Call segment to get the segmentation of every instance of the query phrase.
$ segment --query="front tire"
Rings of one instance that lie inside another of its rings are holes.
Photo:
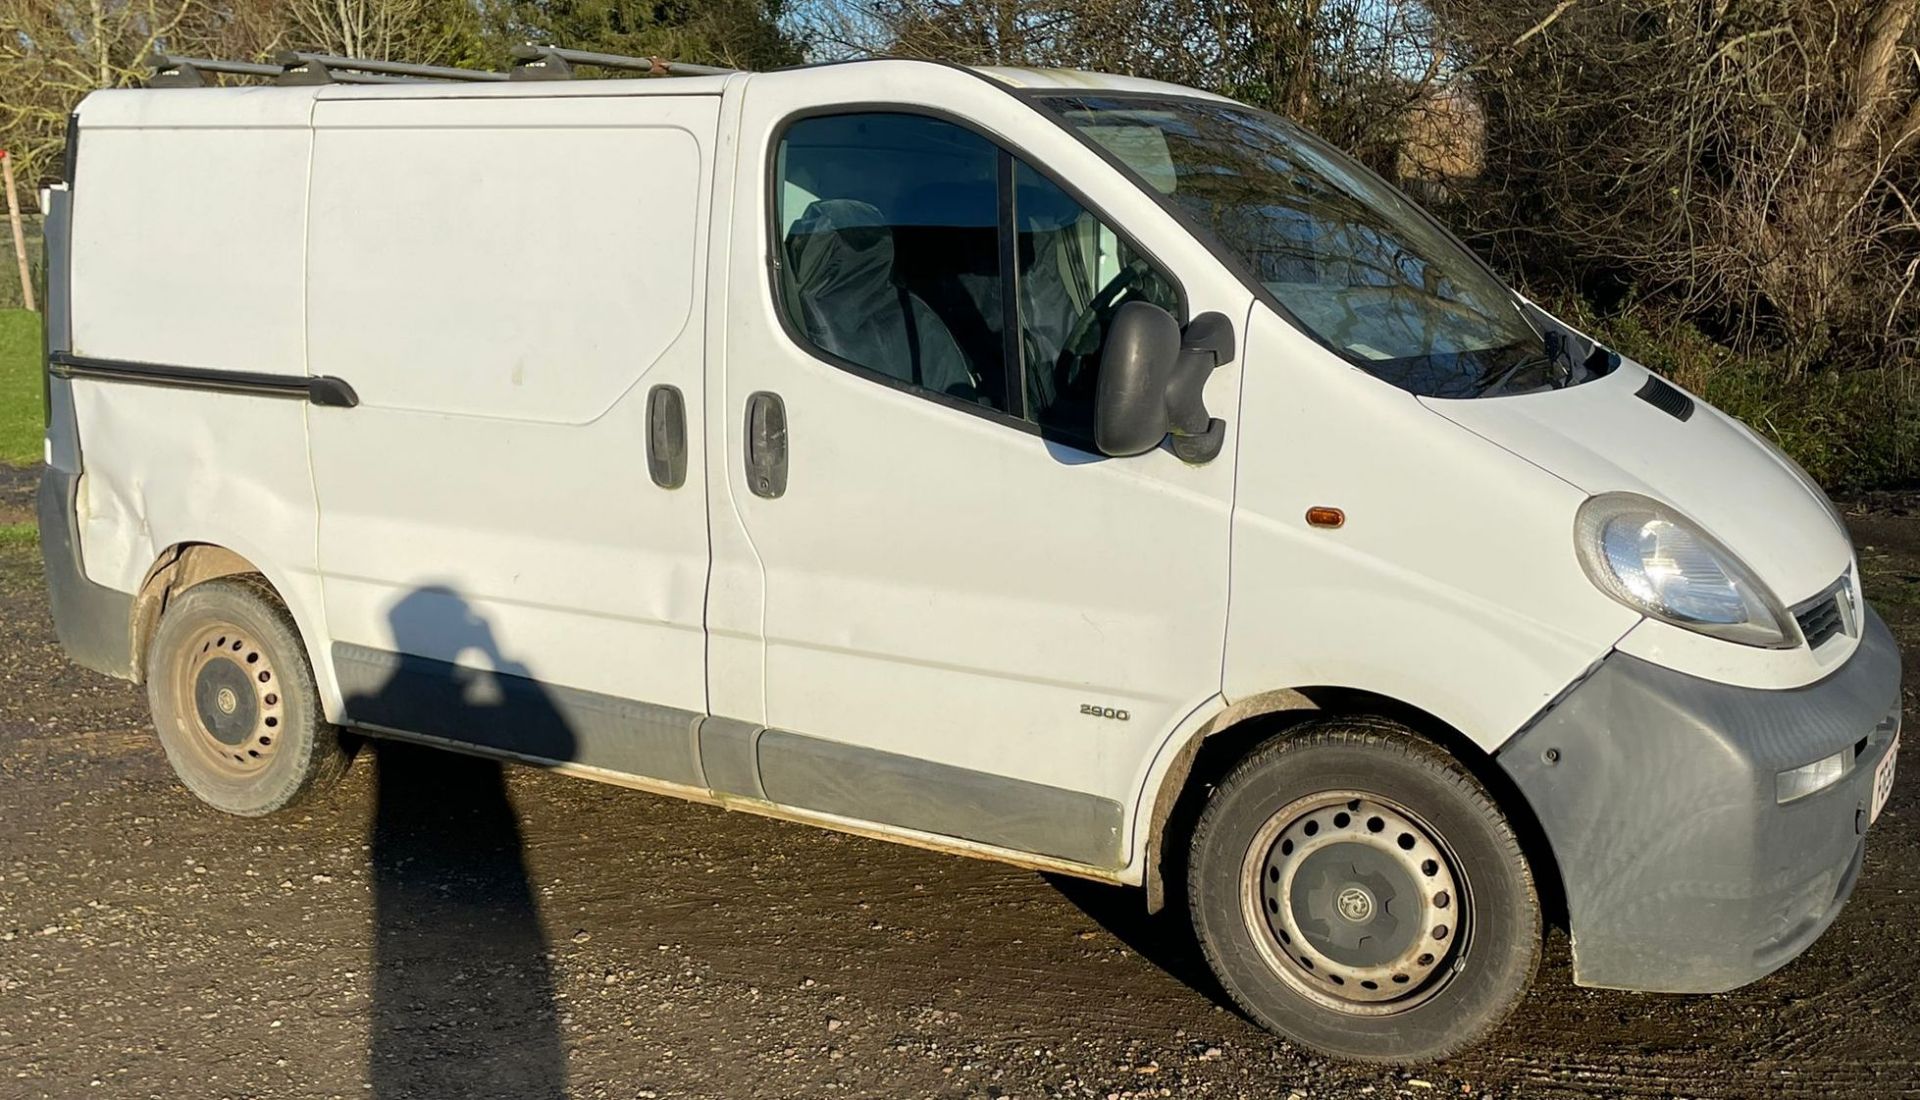
[[[1480,1040],[1503,1022],[1523,998],[1537,967],[1541,936],[1540,904],[1526,859],[1511,827],[1480,783],[1450,755],[1391,722],[1361,718],[1316,721],[1258,747],[1212,792],[1192,837],[1188,897],[1197,937],[1213,970],[1240,1008],[1281,1037],[1337,1058],[1402,1065],[1440,1059]]]
[[[147,653],[147,688],[156,731],[177,776],[199,799],[224,812],[253,818],[281,810],[331,786],[345,772],[350,756],[337,729],[325,721],[307,657],[291,617],[264,579],[233,575],[188,588],[166,608]]]

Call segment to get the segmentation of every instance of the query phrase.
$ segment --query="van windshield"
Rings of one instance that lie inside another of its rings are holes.
[[[1400,192],[1298,127],[1276,116],[1232,103],[1186,98],[1072,94],[1046,97],[1050,108],[1129,168],[1143,186],[1166,197],[1198,229],[1241,260],[1261,286],[1312,335],[1376,377],[1420,396],[1470,397],[1530,390],[1562,382],[1568,368],[1553,363],[1541,334],[1525,319],[1513,294]]]

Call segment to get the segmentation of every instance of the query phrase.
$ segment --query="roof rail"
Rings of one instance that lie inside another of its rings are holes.
[[[147,86],[152,88],[203,87],[208,84],[203,74],[210,73],[257,76],[279,76],[283,66],[248,62],[182,57],[156,52],[149,59],[156,72],[147,80]]]
[[[286,51],[276,55],[276,61],[282,68],[277,81],[283,85],[310,85],[334,83],[383,83],[410,80],[498,81],[508,79],[506,74],[489,71],[414,64],[295,51]]]
[[[414,64],[301,51],[286,51],[276,54],[273,63],[181,57],[155,52],[150,59],[155,72],[146,83],[151,88],[208,87],[207,73],[272,78],[278,84],[288,86],[405,83],[442,80],[483,82],[572,79],[578,65],[657,75],[725,75],[737,70],[678,62],[656,57],[635,57],[528,44],[512,48],[513,66],[509,73],[444,66]]]
[[[657,76],[680,75],[724,75],[737,71],[728,68],[697,65],[654,57],[636,57],[529,44],[512,47],[513,66],[509,78],[517,80],[554,80],[573,79],[577,65],[636,72]]]

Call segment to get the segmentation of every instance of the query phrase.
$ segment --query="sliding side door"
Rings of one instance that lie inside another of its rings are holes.
[[[718,97],[668,95],[437,98],[347,91],[317,103],[307,250],[310,371],[342,378],[357,392],[357,407],[312,409],[309,426],[319,512],[319,564],[345,718],[363,724],[698,785],[689,726],[705,708],[703,606],[708,550],[703,462],[701,286]]]

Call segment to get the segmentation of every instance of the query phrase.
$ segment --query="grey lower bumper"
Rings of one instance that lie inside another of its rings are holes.
[[[71,659],[82,666],[122,679],[134,678],[130,629],[132,596],[93,582],[86,577],[82,566],[76,510],[79,475],[47,466],[43,471],[38,491],[37,516],[49,598],[57,636]]]
[[[1759,979],[1799,955],[1833,922],[1852,889],[1863,859],[1873,775],[1894,740],[1900,706],[1900,658],[1896,643],[1880,617],[1869,609],[1860,645],[1845,665],[1811,686],[1771,692],[1700,680],[1617,652],[1498,753],[1498,759],[1531,803],[1555,854],[1565,889],[1577,982],[1582,985],[1667,992],[1716,993]],[[1854,753],[1852,771],[1824,790],[1783,805],[1777,802],[1776,774],[1839,752]]]

